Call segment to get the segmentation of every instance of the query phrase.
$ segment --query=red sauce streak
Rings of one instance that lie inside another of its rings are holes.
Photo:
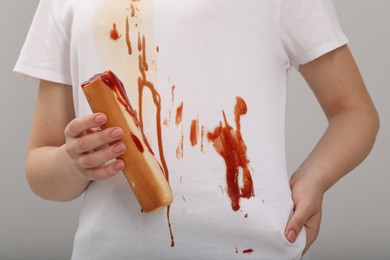
[[[131,17],[134,17],[135,15],[135,7],[133,3],[132,2],[130,3]]]
[[[248,214],[246,214],[245,213],[244,218],[248,218]]]
[[[183,111],[183,103],[182,101],[179,107],[177,107],[176,114],[176,118],[175,123],[177,126],[181,123],[182,119]]]
[[[172,100],[171,100],[173,103],[175,96],[175,90],[176,86],[174,85],[172,85],[171,88],[171,92]]]
[[[135,136],[132,132],[131,134],[131,137],[135,144],[138,150],[142,153],[144,152],[144,148],[141,142],[138,138],[139,137]]]
[[[132,53],[132,47],[130,39],[130,28],[129,23],[128,16],[126,16],[126,42],[128,50],[128,54],[131,55]]]
[[[156,129],[157,133],[158,145],[160,159],[162,166],[163,172],[169,184],[169,172],[164,153],[162,137],[162,131],[161,108],[161,98],[153,83],[149,81],[146,74],[147,70],[146,55],[146,40],[144,35],[142,38],[142,43],[141,40],[140,33],[138,33],[138,41],[139,61],[138,65],[141,75],[142,76],[138,77],[139,107],[140,123],[141,129],[143,129],[143,114],[142,110],[143,106],[143,92],[145,88],[149,89],[152,95],[153,102],[156,108]],[[168,227],[170,232],[171,242],[171,247],[174,247],[174,238],[171,225],[170,218],[170,205],[167,208],[167,213]]]
[[[138,32],[138,35],[137,48],[139,52],[142,52],[142,44],[140,32]]]
[[[184,134],[183,125],[181,128],[181,137],[178,145],[176,149],[176,156],[178,159],[183,158],[184,154]]]
[[[242,253],[247,254],[249,254],[253,252],[253,249],[245,249],[247,250],[243,250]]]
[[[142,53],[141,58],[142,56],[142,63],[144,64],[142,64],[145,71],[148,71],[148,65],[146,55],[146,47],[145,36],[142,36]]]
[[[123,84],[115,74],[111,71],[107,71],[102,73],[97,74],[87,81],[81,84],[82,88],[83,87],[91,83],[96,80],[100,79],[109,87],[113,90],[115,94],[117,99],[120,103],[120,104],[124,106],[126,111],[129,113],[133,120],[134,124],[138,127],[140,127],[140,123],[138,120],[136,111],[132,107],[125,90]],[[141,154],[144,150],[143,146],[140,140],[136,136],[131,133],[131,136],[137,147]],[[150,153],[154,154],[142,130],[143,140],[147,147]]]
[[[172,112],[174,100],[174,97],[175,85],[171,85],[170,79],[170,77],[168,78],[169,82],[169,86],[170,84],[171,86],[171,106],[169,110],[169,117],[167,126],[168,124],[169,126],[170,121],[171,123],[172,117]]]
[[[246,152],[247,148],[241,134],[240,123],[240,119],[242,115],[246,114],[247,110],[245,101],[241,98],[237,96],[234,112],[235,116],[236,130],[231,127],[228,122],[224,111],[222,111],[224,120],[224,126],[221,121],[220,124],[214,131],[207,134],[208,140],[212,142],[215,149],[224,159],[226,167],[227,192],[230,198],[232,208],[235,212],[240,209],[240,204],[239,202],[240,198],[245,198],[249,199],[250,197],[254,196],[253,183],[250,170],[248,166],[249,162]],[[242,187],[239,187],[239,183],[238,179],[240,174],[240,168],[242,171]]]
[[[140,10],[136,5],[136,2],[140,2],[140,0],[131,0],[130,5],[131,17],[137,17],[136,14],[136,12]]]
[[[122,82],[119,79],[112,71],[109,70],[95,75],[93,77],[83,83],[82,83],[81,87],[83,87],[95,81],[100,79],[101,80],[109,87],[113,90],[117,99],[120,103],[120,104],[124,106],[126,111],[128,112],[133,119],[133,121],[138,128],[140,124],[138,120],[136,111],[135,111],[131,105]]]
[[[110,36],[111,39],[116,41],[117,40],[122,36],[118,33],[116,26],[115,22],[114,24],[113,22],[113,28],[111,29]]]
[[[190,142],[192,146],[193,146],[197,145],[198,139],[199,128],[198,119],[194,119],[193,121],[192,119],[190,130]]]
[[[200,147],[202,153],[203,151],[204,153],[204,142],[206,133],[205,126],[206,125],[202,125],[201,128],[201,149]]]

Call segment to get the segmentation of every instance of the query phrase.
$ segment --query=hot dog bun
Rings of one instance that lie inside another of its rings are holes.
[[[124,174],[138,201],[144,212],[150,212],[170,205],[173,199],[172,192],[161,166],[155,157],[151,148],[141,128],[135,112],[132,107],[128,99],[122,83],[112,71],[106,71],[93,77],[82,84],[82,88],[85,94],[87,100],[93,112],[101,112],[107,115],[107,121],[103,128],[112,127],[118,127],[122,128],[125,134],[121,140],[126,144],[127,149],[124,155],[118,157],[125,162]]]

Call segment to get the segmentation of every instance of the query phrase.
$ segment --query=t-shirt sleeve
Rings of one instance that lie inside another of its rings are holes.
[[[29,31],[14,69],[14,71],[20,74],[27,79],[37,82],[42,79],[65,84],[71,84],[70,63],[70,42],[65,30],[60,21],[58,14],[58,8],[56,8],[55,1],[49,0],[41,0],[39,4]]]
[[[348,39],[343,32],[340,26],[332,0],[280,0],[280,5],[281,37],[287,53],[291,62],[295,67],[299,67],[299,65],[307,63],[321,56],[326,53],[331,51],[348,43]]]

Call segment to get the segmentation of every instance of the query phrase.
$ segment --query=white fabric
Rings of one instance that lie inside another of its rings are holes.
[[[73,93],[78,115],[91,113],[80,88],[81,83],[95,74],[107,69],[113,70],[124,82],[131,101],[137,104],[136,82],[140,74],[138,70],[137,32],[147,40],[147,57],[150,68],[147,75],[161,95],[162,109],[161,116],[167,125],[162,125],[164,150],[170,175],[170,183],[175,196],[170,215],[175,244],[172,248],[165,210],[149,214],[143,214],[122,174],[106,180],[93,182],[87,189],[79,226],[75,239],[72,259],[300,259],[305,243],[305,231],[301,232],[294,244],[289,243],[284,236],[285,227],[293,209],[286,167],[284,132],[288,70],[291,65],[300,66],[348,42],[339,26],[332,3],[319,0],[247,0],[238,2],[231,0],[169,0],[138,1],[122,0],[41,0],[35,18],[14,70],[32,79],[43,79],[73,85]],[[202,152],[200,144],[192,147],[189,137],[191,121],[197,119],[206,132],[212,132],[223,120],[223,110],[230,125],[235,129],[234,108],[237,95],[247,103],[248,113],[241,117],[241,133],[246,146],[253,182],[255,197],[240,199],[240,210],[234,212],[226,191],[226,164],[211,143],[205,140]],[[155,113],[150,97],[145,95],[145,133],[153,149],[158,151],[154,117]],[[127,54],[125,22],[128,17],[134,54]],[[179,125],[175,124],[176,109],[183,102],[183,117]],[[110,38],[110,32],[115,22],[120,38],[115,41]],[[184,140],[182,158],[176,154],[182,135]],[[131,5],[138,7],[135,16],[131,16]],[[247,249],[253,249],[251,253],[242,253]],[[175,85],[173,98],[171,85]]]

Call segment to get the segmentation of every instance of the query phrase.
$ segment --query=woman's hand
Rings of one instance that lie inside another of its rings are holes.
[[[286,237],[291,243],[295,242],[297,235],[301,232],[302,228],[305,228],[306,234],[306,245],[303,252],[304,255],[309,248],[316,239],[318,235],[320,227],[322,212],[322,202],[325,191],[320,182],[314,178],[311,177],[309,173],[306,174],[301,171],[295,172],[290,181],[290,185],[292,193],[292,197],[294,204],[294,213],[287,225],[285,233]]]
[[[123,134],[123,130],[119,128],[108,128],[100,131],[100,127],[107,121],[107,116],[101,113],[97,113],[86,116],[73,119],[66,127],[64,132],[66,141],[65,146],[65,150],[70,158],[72,167],[74,168],[73,172],[79,176],[88,180],[101,180],[112,176],[122,171],[125,166],[123,160],[115,159],[126,151],[126,147],[124,143],[119,141]]]

